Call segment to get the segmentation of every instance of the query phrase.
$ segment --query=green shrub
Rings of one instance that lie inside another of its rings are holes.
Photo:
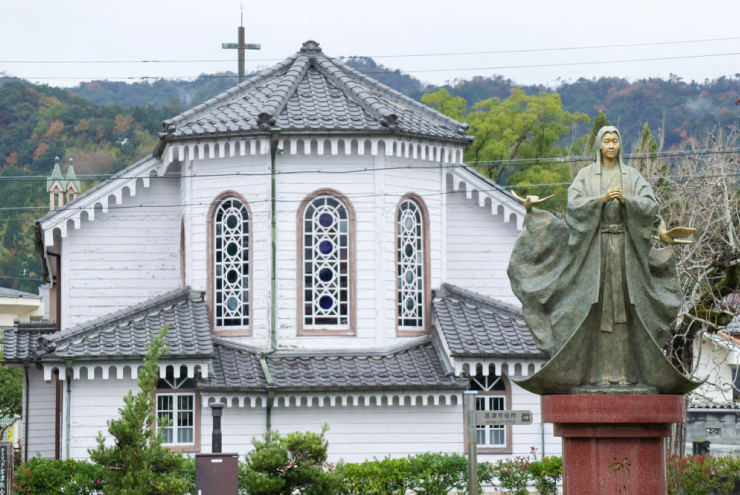
[[[425,453],[410,457],[410,467],[413,478],[413,490],[419,495],[446,495],[453,489],[459,492],[467,491],[467,474],[468,464],[467,457],[459,454],[441,454]]]
[[[557,485],[562,477],[562,458],[551,456],[541,458],[530,463],[527,470],[533,482],[535,487],[540,495],[557,495],[558,492]]]
[[[724,457],[698,456],[688,456],[683,459],[675,455],[668,457],[667,467],[668,495],[705,495],[712,493],[719,495],[732,495],[736,483],[740,483],[740,458],[729,456]]]
[[[467,457],[459,454],[448,454],[426,453],[395,459],[387,458],[360,463],[343,465],[340,471],[341,491],[342,495],[402,495],[411,490],[420,495],[447,495],[452,489],[461,494],[468,492],[468,466]],[[479,493],[481,483],[491,479],[492,467],[490,463],[483,462],[478,464],[479,480]]]
[[[86,461],[43,459],[37,456],[20,466],[15,472],[15,487],[17,495],[59,495],[60,493],[82,495],[93,495],[102,494],[104,469]]]
[[[350,463],[342,465],[340,470],[341,486],[341,493],[347,495],[404,495],[411,487],[411,472],[409,458],[398,458],[394,459],[387,457],[381,460],[366,461],[362,463]]]
[[[244,476],[240,481],[241,488],[245,489],[249,495],[290,495],[296,490],[305,495],[332,495],[339,492],[339,478],[333,473],[334,467],[327,462],[328,443],[324,436],[329,427],[325,423],[320,434],[309,432],[305,433],[295,432],[283,437],[276,432],[265,433],[264,441],[253,440],[254,450],[247,456]]]
[[[527,457],[518,456],[513,459],[498,460],[493,466],[491,475],[499,481],[494,486],[500,488],[508,495],[528,495],[527,485],[529,480],[529,475],[528,468],[530,463]]]

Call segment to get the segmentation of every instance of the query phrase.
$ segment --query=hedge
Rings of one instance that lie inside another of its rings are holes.
[[[344,495],[402,495],[408,491],[414,491],[420,495],[446,495],[450,490],[467,493],[467,458],[459,454],[434,454],[429,453],[400,458],[387,458],[357,463],[340,463],[332,471],[338,478],[339,494]],[[55,495],[64,494],[87,495],[106,495],[103,468],[89,462],[50,460],[35,457],[20,466],[15,472],[15,486],[17,495]],[[667,463],[668,495],[732,495],[740,483],[740,458],[732,457],[689,456],[682,459],[676,456],[670,456]],[[527,487],[535,489],[542,495],[557,494],[557,486],[562,474],[562,463],[559,457],[546,457],[535,461],[523,456],[499,461],[494,464],[482,462],[478,465],[480,483],[512,495],[528,494]],[[179,475],[190,481],[191,493],[194,493],[194,460],[190,458]],[[246,472],[244,463],[240,463],[239,475],[244,476]],[[239,492],[246,495],[246,489]]]

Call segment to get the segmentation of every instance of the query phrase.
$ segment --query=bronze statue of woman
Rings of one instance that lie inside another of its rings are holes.
[[[684,377],[661,352],[668,337],[670,324],[677,316],[681,299],[672,247],[652,248],[652,234],[657,217],[658,205],[651,187],[636,170],[624,164],[621,135],[614,126],[600,128],[596,141],[596,161],[581,170],[569,188],[567,214],[564,222],[548,212],[536,209],[533,205],[545,200],[532,196],[522,200],[527,210],[524,228],[514,247],[508,271],[514,293],[522,302],[524,317],[539,346],[551,359],[538,373],[517,383],[526,389],[539,394],[605,393],[686,393],[701,384]],[[674,229],[674,235],[691,233],[691,229]]]

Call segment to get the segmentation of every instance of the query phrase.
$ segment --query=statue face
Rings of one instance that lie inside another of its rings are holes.
[[[615,133],[606,133],[603,138],[601,145],[601,152],[603,157],[610,159],[615,159],[618,155],[620,148],[619,136]]]

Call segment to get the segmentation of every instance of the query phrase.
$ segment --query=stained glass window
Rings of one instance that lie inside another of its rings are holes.
[[[303,323],[306,328],[335,327],[340,329],[349,327],[350,302],[350,243],[348,210],[344,203],[332,195],[321,195],[310,201],[306,207],[303,216],[303,274],[304,280]]]
[[[418,204],[412,199],[406,199],[400,204],[397,214],[397,311],[399,329],[419,330],[424,328],[424,279],[423,226],[421,210]]]
[[[214,255],[215,288],[214,292],[215,328],[245,327],[249,325],[249,290],[250,286],[249,273],[249,216],[245,205],[237,199],[230,198],[223,201],[216,210],[215,216]]]

